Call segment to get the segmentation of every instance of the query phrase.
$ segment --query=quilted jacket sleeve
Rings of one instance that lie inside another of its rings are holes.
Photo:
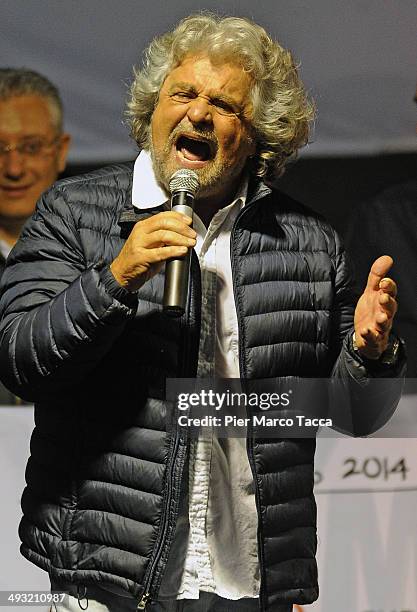
[[[13,392],[27,400],[35,400],[44,394],[62,390],[80,381],[103,357],[123,330],[126,323],[135,312],[135,296],[124,300],[116,299],[116,283],[104,262],[87,267],[75,222],[61,188],[55,186],[39,201],[35,214],[25,227],[20,239],[10,255],[0,290],[0,370],[2,380]]]
[[[334,424],[345,433],[361,436],[369,434],[381,428],[389,419],[395,411],[401,395],[406,366],[404,348],[401,342],[397,362],[392,366],[386,366],[377,361],[364,359],[352,347],[354,303],[354,284],[349,260],[338,236],[334,232],[335,248],[334,258],[335,276],[334,332],[337,342],[336,347],[337,354],[332,373],[333,380],[330,389],[330,405]]]

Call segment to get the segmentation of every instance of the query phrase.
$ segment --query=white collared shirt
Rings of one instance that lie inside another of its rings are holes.
[[[9,244],[5,241],[1,239],[0,240],[0,253],[4,258],[6,260],[12,248],[10,244]]]
[[[189,466],[189,532],[185,564],[177,593],[169,593],[169,588],[161,587],[161,598],[198,599],[200,590],[215,593],[221,597],[234,600],[246,597],[258,597],[260,584],[257,545],[257,515],[255,503],[253,478],[248,459],[245,438],[233,438],[217,439],[210,428],[205,428],[197,441],[192,439]],[[198,365],[198,378],[239,378],[238,327],[234,298],[230,254],[231,231],[238,213],[245,204],[247,193],[246,179],[233,202],[216,213],[207,229],[195,212],[193,226],[197,234],[196,250],[201,268],[202,292],[201,329]],[[168,199],[154,177],[150,155],[142,150],[135,163],[133,178],[132,201],[136,208],[145,209],[163,205]]]

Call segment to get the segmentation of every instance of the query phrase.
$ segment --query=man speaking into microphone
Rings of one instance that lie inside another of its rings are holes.
[[[23,554],[50,574],[52,588],[70,592],[69,602],[57,605],[58,610],[134,611],[232,612],[236,611],[291,612],[293,604],[307,604],[317,599],[316,532],[313,480],[314,439],[260,440],[232,438],[219,442],[207,428],[199,438],[189,441],[174,428],[167,431],[165,383],[168,377],[275,379],[282,377],[345,377],[359,386],[370,376],[400,376],[404,367],[401,344],[390,332],[396,309],[396,283],[386,276],[392,262],[388,256],[376,260],[354,314],[348,265],[338,235],[321,217],[279,192],[274,185],[288,162],[306,142],[313,113],[291,56],[258,25],[244,18],[193,15],[150,44],[143,67],[136,71],[128,105],[132,134],[141,150],[134,166],[118,165],[57,183],[39,202],[35,214],[10,257],[3,279],[0,359],[3,381],[18,395],[35,401],[36,426],[32,439],[20,532]],[[163,308],[165,264],[191,253],[191,260],[184,316],[169,317]],[[194,193],[194,217],[170,209],[171,180],[186,169],[199,180]],[[393,397],[381,399],[381,413],[392,409]]]

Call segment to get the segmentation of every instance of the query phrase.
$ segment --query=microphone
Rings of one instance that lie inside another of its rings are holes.
[[[188,291],[188,282],[191,257],[191,249],[189,249],[186,255],[177,258],[173,258],[167,261],[165,271],[165,279],[163,303],[163,309],[166,314],[175,317],[179,317],[184,315]],[[176,171],[172,176],[169,183],[169,187],[171,192],[171,209],[193,217],[193,209],[195,196],[200,186],[198,176],[195,172],[189,169],[184,168]]]

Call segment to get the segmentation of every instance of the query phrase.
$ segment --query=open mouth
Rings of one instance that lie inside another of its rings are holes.
[[[205,162],[212,158],[212,151],[209,142],[192,137],[181,135],[176,142],[176,148],[183,158],[191,162]]]

